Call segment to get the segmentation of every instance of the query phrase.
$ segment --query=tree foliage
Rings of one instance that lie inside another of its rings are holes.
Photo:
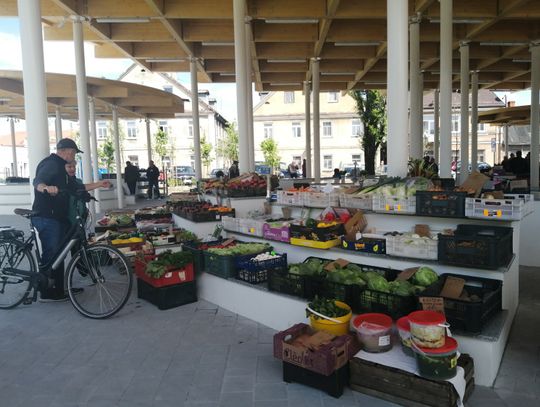
[[[153,149],[158,156],[161,161],[163,161],[163,157],[167,156],[170,150],[169,145],[169,134],[161,129],[160,128],[154,137]]]
[[[265,164],[271,167],[272,172],[277,168],[279,168],[281,156],[278,153],[278,145],[276,141],[271,138],[267,138],[261,142],[260,146],[263,153]]]
[[[212,160],[211,154],[213,146],[209,143],[208,143],[205,136],[202,136],[200,140],[201,150],[200,149],[201,155],[201,161],[207,172]]]
[[[365,171],[372,176],[375,172],[375,158],[377,150],[385,141],[387,130],[386,99],[378,90],[358,90],[350,93],[356,103],[356,109],[364,127],[364,133],[361,139],[361,146],[364,151],[365,159]]]
[[[239,150],[239,137],[238,132],[236,127],[236,123],[233,122],[227,126],[225,130],[226,134],[224,138],[219,141],[218,148],[218,154],[224,158],[226,166],[230,166],[234,160],[238,160]]]
[[[108,173],[111,173],[113,169],[116,170],[115,153],[115,149],[114,144],[110,135],[108,135],[104,142],[98,148],[98,159],[100,167],[105,167]]]

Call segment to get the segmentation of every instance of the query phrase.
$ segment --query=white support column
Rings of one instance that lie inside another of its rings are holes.
[[[253,112],[253,103],[252,80],[252,65],[250,45],[251,34],[250,17],[246,17],[245,22],[246,50],[246,96],[247,108],[246,113],[247,127],[249,154],[248,168],[250,172],[255,171],[255,154]]]
[[[408,127],[408,89],[407,85],[408,79],[408,0],[387,0],[387,24],[388,54],[387,91],[388,140],[387,144],[388,176],[405,176],[407,172],[408,153],[406,131]]]
[[[97,136],[96,121],[95,102],[93,97],[89,97],[89,107],[90,129],[91,154],[92,160],[93,182],[99,181],[99,168],[98,157]],[[99,202],[91,202],[90,210],[94,209],[94,213],[100,212],[99,199],[100,201],[100,188],[93,190],[94,196]]]
[[[198,86],[197,71],[197,58],[191,58],[190,62],[191,84],[191,94],[192,92],[191,101],[192,110],[193,128],[193,141],[194,147],[195,169],[195,177],[199,182],[202,178],[201,150],[200,131],[199,108]]]
[[[471,168],[476,170],[478,161],[478,71],[472,71],[471,76],[471,161]]]
[[[440,14],[441,18],[440,29],[440,166],[440,177],[451,177],[452,148],[452,135],[451,131],[452,119],[452,21],[453,19],[452,0],[440,0]]]
[[[413,17],[410,21],[409,28],[410,42],[409,40],[410,52],[410,61],[409,76],[410,90],[409,94],[410,100],[410,127],[409,150],[409,156],[412,158],[422,158],[423,154],[423,102],[422,98],[423,92],[421,81],[420,62],[420,29],[421,15]]]
[[[509,145],[508,147],[509,141],[509,126],[508,124],[504,124],[504,139],[505,151],[504,155],[508,158],[509,158]]]
[[[539,191],[539,154],[540,132],[540,49],[540,44],[532,44],[530,48],[531,56],[531,138],[530,161],[530,190]]]
[[[440,150],[440,139],[439,116],[439,89],[434,90],[434,159],[438,166],[439,162],[440,154],[439,148]]]
[[[320,182],[321,174],[321,170],[320,131],[320,91],[319,93],[320,85],[320,72],[319,68],[320,58],[312,58],[312,75],[313,109],[313,177],[315,182]]]
[[[15,123],[15,119],[12,117],[9,118],[10,123],[11,141],[12,149],[12,153],[13,171],[12,176],[17,177],[18,175],[18,166],[17,157],[16,144]]]
[[[152,142],[151,131],[150,120],[147,116],[145,119],[146,127],[147,147],[148,165],[150,164],[149,163],[152,159]]]
[[[246,87],[247,81],[246,74],[246,52],[247,46],[245,32],[245,18],[246,4],[245,0],[233,0],[234,33],[235,51],[235,63],[236,81],[237,103],[238,131],[239,135],[239,165],[240,173],[245,172],[249,169],[249,152],[247,116],[247,94]]]
[[[469,169],[469,46],[468,42],[460,42],[460,92],[461,100],[460,105],[461,135],[460,146],[461,168],[459,180],[460,185],[466,180],[469,174],[468,167]],[[470,167],[475,171],[477,167]]]
[[[306,174],[303,176],[310,179],[312,175],[312,159],[311,136],[311,118],[310,105],[311,101],[310,99],[311,87],[309,81],[305,81],[304,84],[305,108],[305,147],[306,169]]]
[[[112,115],[114,136],[115,150],[116,174],[116,181],[117,195],[118,209],[124,208],[124,193],[123,189],[122,168],[121,152],[120,147],[119,122],[118,117],[117,106],[112,105]]]
[[[25,107],[26,127],[28,147],[29,176],[31,182],[35,175],[36,167],[41,160],[50,154],[48,126],[47,94],[44,67],[43,45],[40,2],[36,1],[18,0],[18,12],[20,23],[20,29],[23,75],[23,84],[25,91],[24,99]],[[33,197],[33,186],[31,192]]]
[[[57,106],[55,112],[55,128],[56,142],[58,143],[59,140],[63,138],[62,129],[62,123],[61,110],[60,106]]]
[[[84,43],[82,21],[82,17],[74,17],[73,24],[73,33],[75,57],[76,73],[77,100],[79,120],[80,147],[84,153],[82,156],[83,172],[83,182],[88,183],[92,182],[92,174],[89,131],[88,125],[89,121],[88,108],[88,99],[86,77],[84,49]]]

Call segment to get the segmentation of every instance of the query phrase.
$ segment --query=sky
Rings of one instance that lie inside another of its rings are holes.
[[[7,69],[22,70],[22,59],[21,54],[18,18],[0,18],[0,69]],[[44,46],[45,72],[75,74],[75,60],[73,42],[45,41]],[[86,72],[88,76],[101,77],[109,79],[117,79],[133,62],[128,59],[119,59],[95,58],[92,43],[85,43],[85,50]],[[236,107],[236,87],[234,83],[228,84],[219,84],[199,83],[199,90],[205,89],[210,91],[210,96],[217,100],[217,109],[228,121],[235,121],[237,116]],[[515,101],[517,105],[530,104],[530,91],[523,91],[514,93],[496,92],[502,100],[506,96],[508,101]],[[190,89],[189,73],[182,73],[178,75],[178,80]],[[6,123],[0,120],[0,134],[9,134],[9,128]],[[253,105],[257,103],[259,99],[258,93],[254,92]]]

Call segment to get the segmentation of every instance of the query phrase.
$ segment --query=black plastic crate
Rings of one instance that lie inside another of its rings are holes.
[[[227,255],[221,255],[205,251],[204,254],[205,271],[216,276],[228,279],[236,277],[237,271],[237,262],[250,259],[261,252],[239,256]],[[273,248],[269,246],[265,251],[269,251]]]
[[[197,301],[197,292],[196,281],[187,282],[179,284],[157,288],[152,286],[141,279],[137,278],[137,296],[157,306],[160,310],[164,310],[195,302]]]
[[[326,376],[287,362],[283,362],[283,381],[289,383],[294,382],[303,384],[323,391],[333,397],[338,398],[343,394],[344,387],[349,384],[349,362],[340,368],[336,370],[328,376]]]
[[[431,180],[434,185],[435,186],[443,189],[444,190],[453,190],[455,187],[455,179],[450,177],[451,178],[432,178]]]
[[[260,261],[254,261],[250,258],[238,258],[236,262],[237,273],[236,278],[253,284],[258,284],[267,281],[267,272],[272,269],[287,270],[287,257],[286,253],[277,258]],[[251,256],[255,257],[256,255]]]
[[[513,228],[509,227],[476,225],[467,225],[459,224],[453,235],[438,234],[438,260],[443,263],[462,266],[479,268],[494,269],[507,265],[513,256]]]
[[[225,196],[230,197],[250,197],[255,195],[255,190],[252,188],[245,188],[243,189],[226,189],[225,192]]]
[[[339,224],[323,228],[311,228],[303,225],[291,224],[289,228],[291,238],[305,238],[309,240],[322,241],[328,241],[333,240],[338,238],[344,234],[344,228],[343,224]]]
[[[378,254],[386,254],[386,239],[370,238],[362,238],[358,240],[353,241],[345,239],[345,237],[342,237],[342,241],[341,248],[346,250]]]
[[[464,288],[470,296],[475,295],[479,297],[480,301],[476,302],[449,298],[444,298],[444,307],[447,322],[452,326],[450,328],[472,333],[479,333],[487,322],[495,315],[502,310],[502,281],[490,279],[468,276],[449,274],[442,274],[438,281],[424,290],[418,297],[438,297],[448,277],[464,278],[466,281]]]
[[[185,212],[185,218],[193,222],[210,222],[219,220],[220,218],[216,211],[204,211],[200,212]]]
[[[136,213],[134,216],[135,221],[143,220],[160,219],[168,218],[168,219],[172,218],[172,213],[154,213],[156,214],[148,213]]]
[[[222,243],[222,239],[218,240],[220,241],[202,243],[196,242],[187,242],[182,244],[182,250],[188,251],[192,253],[193,256],[194,272],[199,273],[205,269],[204,255],[204,251],[199,248],[204,245],[212,246],[216,246]]]
[[[306,277],[301,275],[291,274],[286,270],[278,269],[271,269],[267,271],[267,276],[268,290],[302,298],[306,298]]]
[[[467,193],[447,190],[445,191],[416,191],[416,215],[425,216],[461,218],[465,217],[465,204]]]

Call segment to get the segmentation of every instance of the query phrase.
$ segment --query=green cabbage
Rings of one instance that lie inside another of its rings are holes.
[[[438,281],[438,276],[436,272],[430,268],[425,266],[423,266],[413,275],[412,280],[413,284],[421,286],[426,287]]]
[[[408,296],[413,295],[415,290],[413,285],[407,281],[396,280],[389,283],[390,288],[390,292],[393,294],[401,296]]]
[[[378,274],[377,278],[373,277],[368,282],[368,288],[372,290],[388,293],[390,293],[390,286],[387,280],[383,277],[379,275]]]

